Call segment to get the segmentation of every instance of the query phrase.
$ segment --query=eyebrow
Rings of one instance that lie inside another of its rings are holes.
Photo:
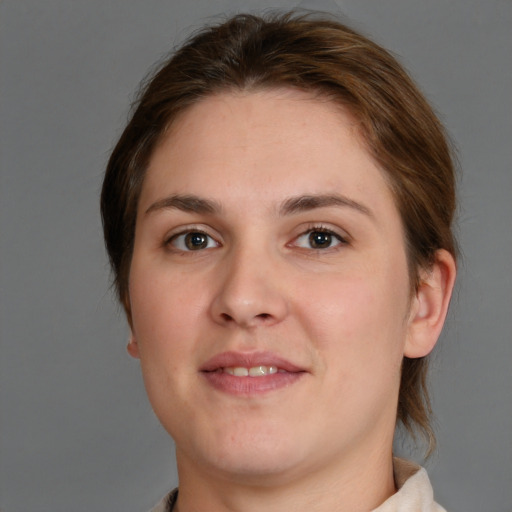
[[[280,215],[288,215],[307,211],[324,207],[347,207],[353,209],[370,217],[373,219],[375,218],[373,212],[366,206],[343,195],[335,194],[321,194],[319,195],[303,195],[295,197],[292,197],[284,201],[280,209]]]
[[[204,214],[214,214],[220,212],[221,208],[220,204],[215,201],[193,195],[183,195],[175,194],[157,201],[151,205],[147,209],[145,213],[148,214],[156,211],[170,209],[177,209],[186,212]]]
[[[286,199],[281,205],[279,209],[279,216],[291,215],[324,207],[346,207],[351,208],[374,219],[374,214],[369,208],[362,204],[343,195],[335,194],[320,194],[318,195],[304,195],[296,196]],[[145,213],[147,214],[161,210],[176,209],[186,212],[212,215],[219,213],[222,209],[220,203],[213,200],[204,198],[194,195],[183,195],[175,194],[159,200],[149,206]]]

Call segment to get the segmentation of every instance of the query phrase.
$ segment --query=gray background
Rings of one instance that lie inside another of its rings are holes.
[[[5,0],[0,3],[1,98],[0,323],[0,507],[3,512],[145,511],[176,483],[172,444],[154,417],[146,400],[137,363],[126,355],[127,331],[123,317],[110,292],[98,210],[98,196],[104,165],[127,116],[128,106],[139,81],[155,61],[211,16],[219,13],[298,5],[344,13],[355,26],[398,54],[438,111],[457,144],[461,161],[459,231],[463,257],[456,297],[433,367],[434,406],[437,416],[439,451],[427,464],[439,500],[450,512],[510,512],[512,508],[512,348],[511,109],[512,2],[503,0],[433,0],[261,1]]]

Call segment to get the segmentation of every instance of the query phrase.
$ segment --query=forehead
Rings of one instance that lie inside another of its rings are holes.
[[[235,201],[252,202],[256,197],[263,202],[277,200],[284,195],[297,195],[307,193],[339,193],[355,195],[370,194],[376,201],[392,199],[383,174],[369,154],[359,132],[357,121],[342,107],[323,97],[291,89],[279,89],[250,92],[223,93],[205,98],[183,112],[164,136],[152,155],[143,186],[141,205],[162,194],[182,193],[206,194],[220,198],[224,202]]]

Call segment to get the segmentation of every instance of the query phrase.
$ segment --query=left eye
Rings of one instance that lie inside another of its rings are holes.
[[[191,231],[189,232],[183,233],[173,236],[169,242],[174,248],[184,251],[196,251],[211,248],[219,246],[214,239],[205,233],[198,231]]]
[[[312,249],[328,249],[339,245],[345,242],[341,236],[329,230],[325,230],[313,229],[297,237],[295,243],[298,247]]]

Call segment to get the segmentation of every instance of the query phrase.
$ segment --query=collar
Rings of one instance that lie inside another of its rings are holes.
[[[381,505],[371,512],[446,512],[446,510],[434,502],[433,491],[426,470],[418,465],[403,459],[398,458],[394,458],[393,461],[395,484],[398,490]]]

